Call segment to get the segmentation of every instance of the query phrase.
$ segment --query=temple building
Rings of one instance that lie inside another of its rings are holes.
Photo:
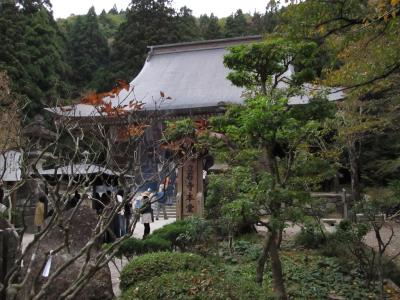
[[[103,101],[111,103],[112,107],[118,107],[124,110],[130,111],[130,103],[138,102],[143,103],[142,109],[122,116],[104,116],[95,106],[87,104],[79,104],[58,108],[47,109],[55,114],[55,119],[66,118],[75,120],[82,126],[88,126],[95,121],[99,121],[111,130],[127,124],[132,118],[141,119],[149,116],[153,119],[152,126],[145,131],[146,139],[159,140],[164,121],[182,118],[203,119],[215,115],[223,113],[227,104],[242,104],[244,100],[244,89],[234,86],[227,78],[230,70],[224,66],[223,60],[230,46],[252,43],[261,41],[261,36],[245,37],[154,46],[149,46],[148,56],[142,70],[132,81],[129,85],[129,89],[121,91],[116,98],[108,97]],[[204,161],[200,159],[189,161],[179,169],[176,185],[177,217],[182,218],[194,214],[202,214],[204,203],[203,178]],[[288,99],[290,105],[307,104],[314,93],[319,87],[308,84],[304,86],[305,93]],[[327,92],[329,100],[334,101],[344,98],[342,92],[332,89]],[[283,76],[289,77],[293,70],[291,66]],[[280,83],[280,88],[284,87],[284,83]],[[153,170],[157,165],[152,165]],[[118,156],[118,152],[113,155]]]

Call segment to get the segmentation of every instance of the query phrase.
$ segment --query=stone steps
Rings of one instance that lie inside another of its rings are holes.
[[[167,217],[170,218],[176,218],[176,205],[175,203],[172,205],[166,205],[166,209]],[[160,213],[160,219],[164,219],[163,216],[162,210]],[[156,213],[155,209],[154,212],[155,213]]]

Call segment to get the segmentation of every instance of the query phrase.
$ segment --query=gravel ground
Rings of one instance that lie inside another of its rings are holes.
[[[387,257],[391,258],[397,255],[400,251],[400,224],[393,222],[387,222],[382,228],[380,232],[382,237],[383,242],[387,242],[392,234],[392,227],[394,235],[390,243],[387,248],[385,253]],[[366,236],[364,242],[369,246],[375,248],[373,249],[378,249],[378,244],[374,232],[369,232]],[[398,257],[393,261],[400,267],[400,257]]]

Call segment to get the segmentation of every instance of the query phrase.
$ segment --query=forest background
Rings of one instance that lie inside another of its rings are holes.
[[[65,19],[54,19],[50,0],[43,1],[27,0],[10,1],[4,0],[0,7],[0,30],[2,42],[0,46],[0,69],[6,70],[14,85],[14,91],[26,97],[29,102],[26,110],[30,118],[40,112],[42,108],[57,103],[69,103],[94,90],[100,92],[110,90],[117,79],[123,79],[129,82],[136,76],[142,67],[148,52],[147,46],[161,44],[234,37],[272,32],[278,23],[277,4],[268,5],[264,14],[256,13],[252,15],[244,14],[240,9],[226,18],[220,19],[213,15],[203,15],[198,18],[194,17],[190,8],[184,7],[178,10],[173,9],[170,0],[134,0],[128,9],[120,10],[115,6],[107,12],[104,10],[97,15],[94,7],[90,8],[86,15],[72,15]]]

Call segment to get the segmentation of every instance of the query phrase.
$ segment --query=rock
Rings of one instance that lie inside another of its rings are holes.
[[[52,257],[52,261],[50,271],[50,276],[57,269],[82,249],[91,238],[94,233],[93,231],[97,223],[97,214],[89,207],[79,207],[70,224],[69,233],[69,237],[70,245],[69,249],[64,249]],[[43,268],[48,258],[46,253],[57,248],[63,243],[65,236],[64,230],[60,227],[54,227],[40,243],[36,258],[32,268],[32,273],[22,293],[28,294],[33,285],[36,294],[47,281],[49,279],[42,276]],[[86,300],[110,300],[114,298],[111,279],[111,274],[108,266],[104,266],[101,270],[97,271],[84,288],[76,295],[75,299]],[[61,294],[68,289],[73,281],[79,273],[81,267],[85,262],[85,257],[82,257],[66,268],[53,282],[42,299],[49,300],[58,299]],[[101,243],[99,242],[93,247],[88,268],[92,265],[96,256],[100,249]],[[63,220],[67,219],[71,215],[72,209],[63,214]],[[24,265],[28,264],[31,255],[28,255]],[[40,278],[36,283],[33,282],[35,278]],[[26,265],[24,271],[26,272]]]

